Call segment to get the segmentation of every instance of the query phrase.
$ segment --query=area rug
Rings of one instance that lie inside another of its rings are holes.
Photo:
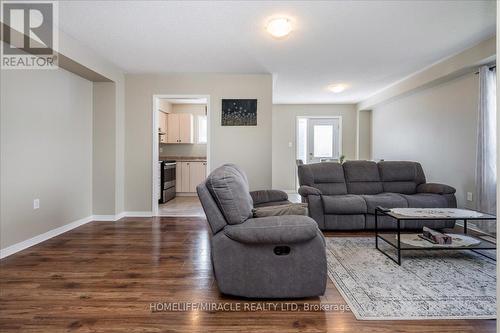
[[[361,237],[330,237],[326,239],[327,249],[328,275],[351,308],[358,320],[403,320],[436,319],[496,319],[496,283],[495,262],[471,251],[404,251],[401,267],[375,249],[374,239]]]

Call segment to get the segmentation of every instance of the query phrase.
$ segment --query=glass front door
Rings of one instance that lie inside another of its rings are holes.
[[[306,163],[317,163],[323,161],[339,160],[340,155],[340,129],[339,118],[307,118],[307,159]]]

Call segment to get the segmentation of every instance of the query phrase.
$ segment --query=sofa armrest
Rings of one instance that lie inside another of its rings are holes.
[[[457,191],[456,190],[455,188],[444,184],[434,183],[426,183],[418,185],[417,190],[418,193],[424,193],[443,194],[453,194]]]
[[[226,236],[233,240],[241,243],[256,244],[283,244],[298,243],[306,241],[316,237],[319,232],[316,222],[307,216],[287,215],[283,216],[273,216],[258,218],[251,218],[241,224],[233,225],[228,225],[223,229]]]
[[[258,207],[253,209],[253,217],[255,218],[271,216],[294,215],[308,216],[307,205],[308,207],[307,203],[290,203],[288,204],[283,204],[270,206],[266,206]]]
[[[256,191],[251,191],[250,194],[253,200],[254,206],[266,203],[273,202],[277,202],[286,201],[288,200],[288,196],[286,192],[279,190],[258,190]]]
[[[309,186],[303,185],[299,188],[298,192],[302,197],[306,197],[310,195],[318,195],[318,196],[322,194],[322,193],[319,189]]]

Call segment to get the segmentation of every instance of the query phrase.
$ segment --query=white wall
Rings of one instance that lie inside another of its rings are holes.
[[[92,83],[64,70],[59,70],[2,70],[1,77],[1,185],[1,237],[1,249],[77,220],[92,216]],[[40,208],[33,211],[33,201],[36,197],[40,199]]]
[[[295,191],[296,167],[296,120],[297,116],[342,116],[342,153],[349,159],[355,159],[356,131],[356,112],[355,105],[317,104],[277,104],[273,106],[272,129],[272,187],[276,189],[280,189],[288,191]]]
[[[410,75],[407,77],[391,85],[371,96],[357,105],[358,110],[368,110],[379,104],[401,95],[426,87],[429,87],[438,83],[442,83],[474,71],[481,65],[493,62],[496,58],[496,37],[493,36],[455,55],[443,59]]]
[[[454,186],[457,190],[457,199],[460,207],[473,207],[473,203],[466,201],[466,192],[474,192],[474,179],[477,137],[478,77],[474,74],[468,74],[456,79],[403,96],[386,104],[380,105],[374,108],[372,113],[373,123],[373,159],[398,160],[413,160],[422,163],[428,182],[440,182]]]
[[[232,162],[240,165],[247,174],[252,189],[262,189],[271,187],[271,124],[272,102],[272,76],[267,74],[255,75],[192,74],[151,75],[126,75],[126,107],[125,144],[126,148],[125,163],[125,203],[127,211],[151,211],[152,147],[152,98],[154,94],[185,95],[210,95],[209,154],[209,165],[212,169],[224,163]],[[258,98],[257,126],[235,127],[221,126],[221,102],[222,98]]]

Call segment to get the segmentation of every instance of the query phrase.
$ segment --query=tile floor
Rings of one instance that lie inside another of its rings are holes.
[[[199,200],[197,196],[178,196],[164,204],[160,204],[158,214],[160,216],[183,217],[204,217],[205,215],[203,209]]]
[[[197,196],[177,196],[172,200],[164,204],[160,204],[159,207],[158,216],[183,217],[205,217],[204,212],[200,202]],[[296,194],[288,194],[290,202],[300,202],[300,195]]]

